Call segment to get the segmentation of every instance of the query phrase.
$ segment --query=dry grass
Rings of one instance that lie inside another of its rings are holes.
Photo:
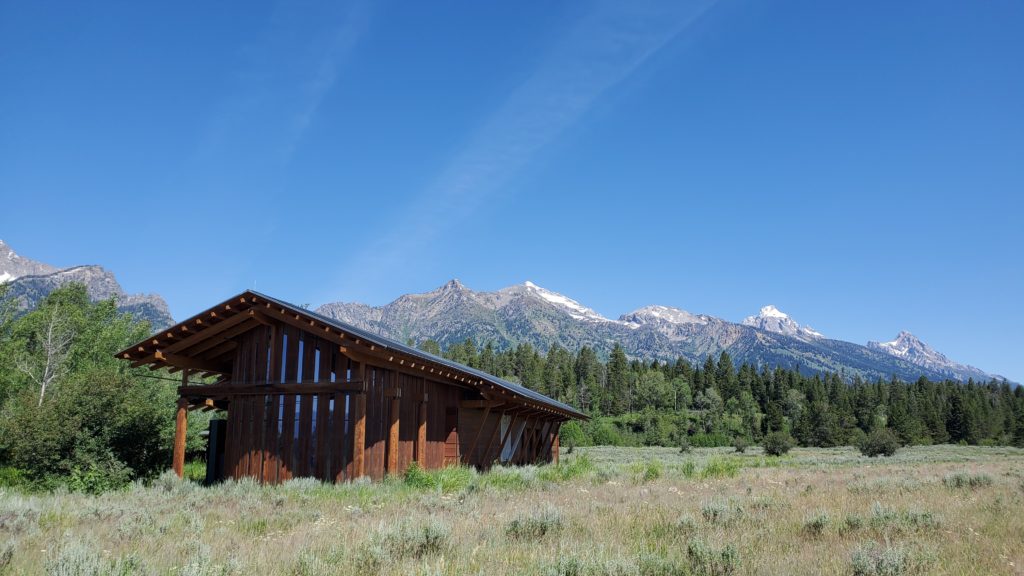
[[[0,493],[0,574],[169,574],[192,575],[249,574],[636,574],[1022,574],[1024,560],[1024,450],[943,446],[905,449],[890,459],[867,459],[852,449],[797,449],[784,458],[766,458],[758,448],[739,456],[730,449],[696,449],[684,455],[673,449],[579,448],[558,467],[503,469],[480,475],[462,469],[434,476],[335,486],[300,480],[281,487],[263,487],[247,481],[206,488],[165,476],[151,485],[103,495]]]

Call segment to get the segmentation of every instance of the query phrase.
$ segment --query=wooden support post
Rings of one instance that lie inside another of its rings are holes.
[[[427,451],[427,420],[428,416],[427,399],[427,393],[424,391],[419,410],[419,417],[416,448],[416,456],[415,460],[419,463],[421,467],[426,468],[427,464],[426,449]]]
[[[559,463],[560,443],[560,425],[555,431],[554,441],[553,439],[552,457],[553,463],[557,465]]]
[[[366,392],[353,395],[354,408],[353,455],[352,465],[353,469],[352,477],[355,479],[365,476],[365,449],[366,427]]]
[[[400,396],[396,396],[391,398],[390,407],[390,424],[387,448],[387,474],[398,474],[399,433],[400,411]]]
[[[176,425],[173,449],[173,455],[172,466],[174,471],[178,477],[183,477],[185,459],[185,455],[187,424],[187,416],[189,401],[185,398],[179,398],[177,404]]]

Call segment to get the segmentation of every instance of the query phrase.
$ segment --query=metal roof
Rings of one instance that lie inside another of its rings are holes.
[[[564,404],[520,384],[514,383],[474,368],[423,351],[357,327],[250,289],[252,294],[281,306],[289,308],[299,313],[310,316],[343,332],[355,335],[364,340],[378,346],[416,357],[457,370],[468,373],[512,393],[517,394],[534,401],[554,407],[583,419],[589,419],[589,417],[571,406]]]

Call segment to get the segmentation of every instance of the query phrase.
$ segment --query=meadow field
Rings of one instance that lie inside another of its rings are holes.
[[[150,484],[94,496],[74,493],[30,494],[0,488],[0,573],[72,575],[133,574],[219,575],[236,574],[318,575],[322,574],[651,575],[688,574],[1024,574],[1024,450],[992,447],[934,446],[903,448],[894,457],[869,459],[852,448],[819,449],[797,448],[784,457],[766,457],[755,447],[740,455],[731,449],[611,448],[577,448],[556,466],[500,468],[481,474],[460,467],[429,473],[416,471],[382,482],[331,486],[300,479],[275,487],[235,481],[208,488],[167,474]]]

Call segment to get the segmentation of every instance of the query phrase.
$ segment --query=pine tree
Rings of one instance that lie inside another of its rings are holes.
[[[624,351],[617,342],[613,348],[609,360],[607,370],[607,394],[605,408],[607,414],[617,415],[625,413],[629,405],[629,363]]]

